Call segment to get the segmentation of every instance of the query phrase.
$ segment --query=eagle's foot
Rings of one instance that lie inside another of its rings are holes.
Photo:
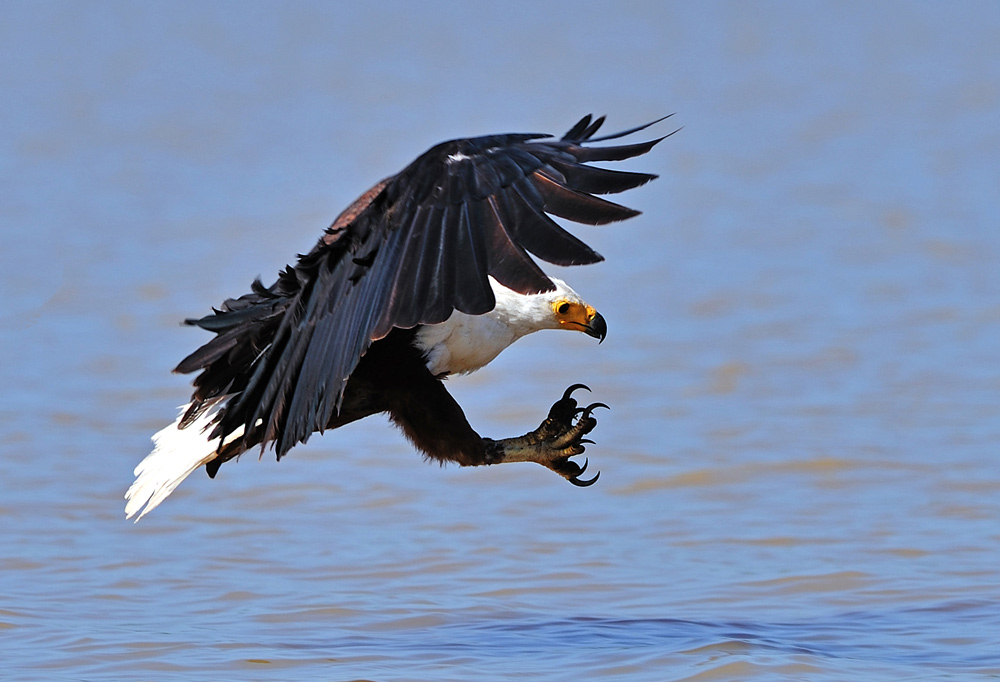
[[[591,414],[598,407],[609,408],[604,403],[594,403],[581,408],[571,394],[579,388],[591,390],[583,384],[575,384],[567,389],[561,399],[552,405],[547,417],[537,429],[520,437],[490,442],[490,463],[521,461],[530,461],[538,463],[561,475],[574,485],[584,487],[591,485],[599,479],[599,473],[590,479],[579,479],[587,468],[587,459],[581,466],[569,458],[584,453],[586,445],[595,442],[584,437],[596,427],[597,421]]]

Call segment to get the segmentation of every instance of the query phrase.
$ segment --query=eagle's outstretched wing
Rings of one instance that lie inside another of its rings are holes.
[[[470,314],[485,314],[496,305],[487,276],[522,294],[550,290],[554,287],[528,253],[561,266],[602,261],[601,256],[553,221],[547,214],[586,224],[603,224],[635,216],[637,212],[593,195],[620,192],[653,180],[655,175],[611,170],[585,165],[592,161],[617,161],[646,153],[663,138],[617,146],[587,146],[635,133],[659,121],[604,137],[593,137],[605,119],[587,115],[560,139],[534,134],[508,134],[456,140],[434,146],[398,174],[373,187],[338,218],[311,251],[281,273],[271,288],[254,281],[252,293],[225,302],[213,315],[188,322],[217,333],[216,337],[181,362],[175,370],[184,373],[200,370],[191,406],[182,425],[192,422],[205,405],[222,396],[231,396],[218,418],[211,438],[238,434],[246,448],[273,441],[279,457],[317,431],[322,431],[338,410],[348,378],[371,343],[394,329],[444,322],[455,309]]]

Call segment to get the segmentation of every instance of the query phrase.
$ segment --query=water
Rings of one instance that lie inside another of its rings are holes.
[[[463,680],[475,679],[788,680],[978,679],[1000,677],[1000,229],[1000,12],[994,4],[758,4],[500,5],[392,4],[351,10],[325,4],[5,4],[0,11],[0,183],[0,345],[0,655],[12,680],[138,679]],[[459,135],[521,130],[561,132],[589,110],[623,128],[674,110],[683,131],[628,167],[663,175],[626,198],[645,215],[622,225],[575,230],[608,258],[605,264],[561,272],[610,322],[606,343],[551,332],[525,340],[484,371],[449,384],[480,432],[501,438],[530,429],[567,385],[583,380],[607,403],[589,455],[601,483],[579,491],[532,464],[466,471],[425,464],[384,420],[374,418],[313,440],[280,464],[248,456],[212,481],[198,473],[136,527],[123,520],[123,493],[149,439],[187,398],[187,379],[168,370],[205,336],[177,324],[276,272],[358,193],[436,142]]]

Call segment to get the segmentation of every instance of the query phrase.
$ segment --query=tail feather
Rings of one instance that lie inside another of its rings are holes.
[[[208,440],[213,420],[229,396],[223,396],[216,399],[211,406],[204,410],[195,421],[182,429],[178,427],[189,405],[182,406],[177,421],[153,435],[154,450],[134,469],[136,479],[125,494],[126,504],[125,511],[127,519],[137,515],[136,522],[166,499],[184,479],[199,467],[216,458],[220,443],[220,438]],[[242,435],[242,427],[225,438],[228,442]]]

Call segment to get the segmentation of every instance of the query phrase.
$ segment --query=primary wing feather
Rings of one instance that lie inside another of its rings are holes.
[[[179,364],[176,372],[201,371],[185,422],[193,422],[206,400],[223,395],[233,395],[219,415],[211,437],[226,436],[243,426],[243,448],[272,442],[279,457],[317,431],[322,431],[338,410],[348,378],[371,343],[395,328],[443,322],[456,309],[469,314],[483,314],[496,305],[488,276],[523,294],[551,290],[552,284],[528,253],[558,265],[594,263],[602,257],[550,218],[549,214],[594,226],[628,218],[637,212],[593,195],[625,191],[654,179],[654,175],[601,169],[585,165],[587,161],[624,159],[648,152],[660,139],[634,144],[588,148],[590,142],[615,139],[652,125],[594,139],[604,119],[586,116],[560,139],[534,134],[498,135],[450,141],[433,147],[402,171],[367,192],[338,218],[315,247],[267,289],[256,281],[251,294],[225,302],[214,314],[191,322],[216,333],[216,337]]]

